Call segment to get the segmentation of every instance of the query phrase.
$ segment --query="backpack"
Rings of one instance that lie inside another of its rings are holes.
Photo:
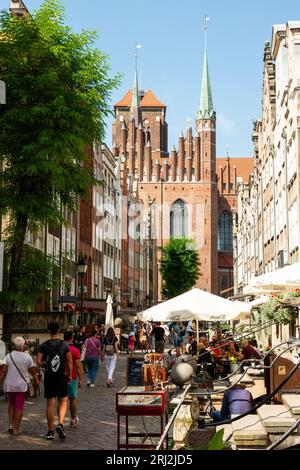
[[[113,356],[115,353],[114,341],[115,337],[113,338],[111,342],[110,343],[107,337],[106,338],[106,339],[108,343],[108,345],[105,345],[105,354],[109,356]]]
[[[57,346],[53,347],[48,344],[50,351],[46,359],[45,370],[45,375],[52,377],[59,377],[65,374],[65,354],[62,348],[65,342],[61,339]]]

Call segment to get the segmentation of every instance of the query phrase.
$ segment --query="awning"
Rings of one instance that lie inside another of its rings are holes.
[[[274,290],[290,290],[300,288],[300,263],[295,263],[285,267],[262,275],[251,279],[247,287],[250,291],[251,288],[260,289],[267,290],[265,289]]]

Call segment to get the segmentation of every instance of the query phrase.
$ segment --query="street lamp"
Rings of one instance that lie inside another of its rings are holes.
[[[83,258],[80,258],[76,264],[77,268],[78,275],[79,275],[81,280],[80,285],[80,324],[82,324],[83,320],[83,279],[84,275],[87,271],[87,264]]]

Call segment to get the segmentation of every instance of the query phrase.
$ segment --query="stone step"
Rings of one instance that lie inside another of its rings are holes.
[[[268,437],[267,432],[265,431],[263,426],[258,415],[248,415],[232,423],[233,439],[234,443],[238,446],[245,446],[249,447],[266,446]],[[239,415],[232,415],[233,419]]]
[[[242,375],[244,374],[234,374],[233,376],[229,377],[229,380],[231,384],[239,383],[249,385],[253,385],[254,383],[254,381],[252,377],[251,378],[248,374]]]
[[[232,433],[232,425],[230,422],[230,424],[219,426],[216,427],[216,432],[217,432],[222,429],[224,429],[224,432],[223,441],[227,440]]]
[[[291,413],[285,405],[263,405],[262,407],[258,408],[257,413],[259,417],[262,421],[262,423],[266,432],[270,433],[285,432],[295,423],[295,419]]]
[[[282,398],[283,402],[294,416],[298,419],[300,415],[300,395],[296,394],[282,394]]]

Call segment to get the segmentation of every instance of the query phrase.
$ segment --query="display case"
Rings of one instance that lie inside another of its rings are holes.
[[[117,413],[121,415],[152,416],[159,416],[164,413],[166,407],[167,397],[167,390],[146,391],[146,387],[125,387],[116,394],[116,407]]]
[[[118,445],[118,449],[154,449],[155,447],[154,443],[148,444],[144,443],[146,438],[159,437],[162,435],[164,427],[164,415],[166,418],[166,424],[168,420],[167,413],[165,414],[168,397],[168,393],[167,389],[162,390],[148,391],[146,387],[126,387],[116,393],[116,409],[118,417],[117,435]],[[129,416],[147,416],[160,417],[160,428],[159,432],[143,433],[135,433],[129,432]],[[125,417],[125,442],[121,443],[121,416]],[[135,442],[133,443],[129,442],[129,438],[142,438],[140,443]]]

